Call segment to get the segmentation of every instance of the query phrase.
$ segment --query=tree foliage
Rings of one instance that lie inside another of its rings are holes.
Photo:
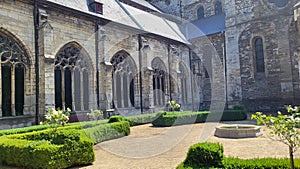
[[[291,168],[294,169],[294,157],[293,155],[296,150],[300,147],[300,131],[298,127],[299,127],[300,123],[300,108],[296,106],[294,107],[290,106],[286,106],[287,112],[290,114],[283,114],[279,111],[277,116],[267,115],[264,114],[260,112],[256,112],[256,114],[253,114],[251,118],[256,119],[258,124],[262,124],[264,125],[271,130],[270,135],[271,133],[272,138],[280,141],[287,145],[288,145],[289,149],[290,161]]]

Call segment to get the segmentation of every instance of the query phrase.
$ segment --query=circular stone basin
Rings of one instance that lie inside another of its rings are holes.
[[[261,135],[260,127],[259,126],[242,124],[224,124],[226,125],[221,125],[216,127],[215,134],[215,136],[225,138],[243,138],[256,137]]]

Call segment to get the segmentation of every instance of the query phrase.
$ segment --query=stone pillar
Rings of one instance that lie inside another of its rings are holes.
[[[242,92],[240,68],[239,51],[238,38],[239,40],[239,32],[237,27],[235,26],[237,21],[236,20],[235,0],[226,0],[224,6],[225,4],[226,19],[225,23],[226,23],[225,39],[226,47],[226,57],[227,77],[226,82],[227,80],[227,96],[230,107],[237,103],[241,102],[242,98]]]
[[[52,61],[48,63],[46,62],[44,66],[45,72],[45,108],[47,109],[51,107],[55,107],[55,77],[54,73],[55,67]]]

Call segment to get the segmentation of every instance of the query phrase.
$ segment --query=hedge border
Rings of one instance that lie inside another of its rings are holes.
[[[224,110],[222,114],[215,112],[204,111],[202,112],[161,112],[158,117],[153,122],[152,120],[152,125],[158,127],[167,127],[179,125],[189,124],[198,123],[202,123],[208,121],[232,121],[243,120],[247,119],[246,111],[242,110]]]

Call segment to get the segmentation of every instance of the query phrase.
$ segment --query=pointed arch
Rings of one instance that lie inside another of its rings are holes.
[[[130,54],[124,50],[122,50],[113,55],[113,56],[110,61],[113,66],[112,76],[113,96],[114,106],[117,108],[123,108],[134,107],[135,105],[135,93],[137,93],[135,90],[137,85],[136,81],[137,75],[137,68],[136,64]]]
[[[1,88],[0,86],[1,92],[1,108],[2,116],[14,116],[23,115],[24,113],[25,93],[26,79],[28,80],[30,76],[29,75],[30,71],[26,71],[31,66],[31,61],[28,53],[25,47],[18,38],[8,31],[0,27],[0,53],[1,61],[0,59],[1,67]]]
[[[92,75],[94,71],[92,63],[88,54],[84,48],[76,42],[70,42],[60,48],[55,57],[54,63],[55,69],[54,68],[55,84],[55,107],[58,109],[63,109],[69,108],[73,111],[89,111],[89,106],[90,84],[93,84],[90,80]]]
[[[167,77],[166,70],[167,70],[165,65],[161,59],[157,57],[152,60],[151,64],[153,71],[153,81],[152,79],[153,93],[154,105],[164,105],[165,103],[165,95],[167,83],[166,82]]]

